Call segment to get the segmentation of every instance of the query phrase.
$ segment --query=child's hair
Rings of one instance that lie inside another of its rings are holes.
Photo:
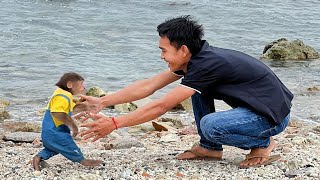
[[[57,86],[62,89],[70,92],[70,90],[67,86],[67,84],[70,80],[71,82],[80,81],[84,81],[84,78],[78,74],[74,72],[68,72],[70,73],[65,73],[56,84],[56,86]]]

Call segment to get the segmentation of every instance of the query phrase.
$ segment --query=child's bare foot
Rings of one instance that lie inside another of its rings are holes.
[[[36,156],[33,157],[32,163],[33,167],[36,171],[40,171],[42,169],[40,167],[41,157],[40,157],[36,155]]]
[[[98,166],[103,162],[100,160],[87,159],[83,159],[85,160],[80,161],[80,165],[81,164],[85,166],[92,166],[93,167],[94,166]]]

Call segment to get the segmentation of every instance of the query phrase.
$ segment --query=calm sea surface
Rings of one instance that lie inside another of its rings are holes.
[[[55,84],[63,73],[70,71],[78,72],[84,76],[87,88],[96,85],[107,91],[115,91],[136,80],[149,77],[167,68],[166,64],[160,58],[160,51],[158,47],[158,35],[155,27],[160,23],[169,18],[190,14],[204,26],[205,39],[214,46],[239,50],[259,58],[265,45],[270,42],[283,37],[291,40],[300,39],[320,52],[320,0],[270,0],[266,1],[256,0],[222,0],[218,1],[180,0],[161,0],[157,1],[143,0],[123,0],[119,1],[101,0],[1,0],[0,13],[0,99],[10,100],[11,105],[8,109],[13,119],[32,121],[41,119],[38,114],[38,110],[46,105],[48,98],[55,88]],[[307,88],[320,85],[320,59],[311,61],[281,62],[264,61],[295,94],[292,117],[298,119],[320,123],[320,92],[307,92]],[[158,98],[171,88],[166,88],[152,96]]]

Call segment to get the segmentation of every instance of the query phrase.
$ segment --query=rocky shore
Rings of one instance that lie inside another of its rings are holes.
[[[167,114],[151,122],[133,127],[120,129],[101,139],[96,142],[85,141],[79,137],[74,138],[86,158],[103,160],[103,164],[99,167],[89,168],[70,161],[60,155],[53,157],[42,164],[42,171],[34,171],[30,162],[33,156],[43,148],[40,138],[41,122],[27,122],[15,121],[9,118],[6,108],[10,103],[5,101],[0,101],[1,116],[0,121],[0,179],[34,179],[76,179],[91,180],[114,179],[194,179],[234,179],[238,180],[273,179],[292,179],[297,180],[312,179],[320,179],[320,124],[302,122],[292,118],[289,127],[282,133],[274,137],[278,144],[272,154],[281,154],[281,159],[269,165],[256,168],[240,169],[238,165],[249,152],[234,147],[224,146],[224,155],[222,161],[186,160],[175,160],[177,155],[191,148],[199,139],[189,111],[191,107],[188,100],[176,108],[183,111],[175,113],[171,116]],[[145,98],[145,100],[114,106],[115,112],[127,113],[150,101]],[[224,110],[230,108],[223,103],[216,102],[217,110]],[[95,93],[99,92],[97,96],[101,96],[100,92],[105,93],[98,88],[93,88]],[[318,85],[307,91],[319,91]]]
[[[106,137],[95,142],[85,141],[78,137],[75,140],[87,158],[98,159],[103,160],[103,165],[98,167],[90,168],[72,162],[60,155],[53,157],[42,164],[43,167],[42,171],[34,171],[30,162],[33,156],[43,148],[40,139],[40,124],[35,122],[31,123],[21,122],[7,121],[0,123],[0,156],[1,160],[0,171],[0,179],[81,179],[85,180],[90,179],[98,180],[103,179],[200,179],[241,179],[245,180],[252,179],[320,179],[320,126],[315,124],[305,124],[292,119],[289,126],[285,131],[274,138],[279,143],[272,154],[281,154],[281,159],[273,164],[256,168],[240,169],[238,164],[249,151],[242,150],[234,147],[224,146],[224,155],[222,161],[180,160],[176,160],[175,156],[190,148],[193,144],[197,142],[198,138],[194,124],[186,125],[182,124],[178,121],[173,121],[166,118],[161,118],[151,122],[131,128],[117,130]]]

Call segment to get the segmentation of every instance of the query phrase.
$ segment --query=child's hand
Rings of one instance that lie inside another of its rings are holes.
[[[71,133],[70,131],[72,137],[76,137],[79,132],[78,129],[78,127],[76,126],[75,126],[70,129]]]

